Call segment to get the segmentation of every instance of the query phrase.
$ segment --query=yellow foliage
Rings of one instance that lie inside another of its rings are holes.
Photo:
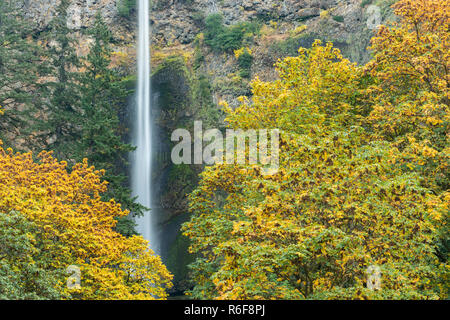
[[[238,58],[245,53],[252,55],[252,50],[250,48],[246,47],[244,48],[242,48],[234,51],[234,52],[236,59],[240,59]]]
[[[320,13],[320,18],[323,19],[329,18],[330,16],[329,10],[322,10]]]
[[[272,29],[277,29],[278,27],[278,23],[275,21],[271,20],[269,23],[270,27],[274,28]]]
[[[450,24],[450,13],[447,0],[401,0],[394,5],[395,12],[402,18],[391,27],[382,26],[372,41],[372,49],[375,53],[374,59],[365,66],[366,74],[373,76],[374,82],[367,88],[368,99],[374,105],[367,121],[374,129],[374,138],[394,140],[396,146],[405,153],[405,165],[412,167],[422,166],[428,185],[438,190],[447,184],[449,156],[448,149],[449,140],[448,129],[450,117],[449,109],[450,97],[450,34],[448,28]],[[417,141],[412,144],[407,143],[412,137]]]
[[[291,36],[296,36],[298,35],[307,29],[307,26],[305,25],[301,25],[297,27],[294,30],[290,31]]]
[[[449,61],[448,4],[443,0],[401,0],[395,6],[401,18],[396,27],[382,27],[373,41],[374,60],[363,68],[351,63],[333,46],[316,41],[310,49],[299,49],[299,56],[285,58],[277,63],[278,80],[267,82],[252,80],[252,99],[240,98],[240,106],[233,110],[224,104],[227,124],[234,129],[277,129],[281,131],[279,172],[271,176],[264,175],[258,165],[218,165],[209,167],[202,173],[200,185],[190,196],[192,219],[183,226],[184,233],[192,240],[190,251],[201,256],[192,266],[196,285],[192,293],[195,298],[242,299],[431,299],[447,298],[448,266],[443,258],[438,259],[436,250],[441,230],[446,231],[449,211],[448,174],[448,133]],[[366,286],[368,266],[378,266],[381,271],[381,290],[371,290]]]
[[[4,150],[0,147],[0,214],[7,212],[16,211],[21,213],[36,224],[42,232],[42,251],[48,256],[50,268],[64,270],[70,265],[77,265],[81,271],[81,289],[70,289],[66,287],[66,278],[61,278],[59,290],[75,299],[151,299],[168,297],[165,288],[171,286],[170,281],[172,277],[160,260],[148,247],[148,243],[141,237],[126,238],[113,230],[116,224],[115,218],[130,214],[121,210],[121,206],[113,200],[105,202],[101,198],[101,194],[106,191],[107,183],[100,180],[103,173],[89,166],[86,159],[81,163],[75,165],[69,173],[66,162],[59,162],[48,152],[40,152],[38,163],[33,160],[31,153],[13,153],[12,149]]]

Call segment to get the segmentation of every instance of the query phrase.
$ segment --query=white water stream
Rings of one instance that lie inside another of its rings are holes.
[[[138,71],[135,118],[134,121],[134,144],[137,148],[132,157],[132,185],[133,195],[138,197],[137,201],[144,206],[148,208],[152,208],[153,201],[152,185],[151,181],[152,173],[152,129],[151,108],[150,75],[150,28],[149,19],[150,15],[149,0],[138,0],[138,14],[139,18],[138,33],[138,53],[137,57]],[[151,248],[158,253],[158,245],[154,225],[155,220],[153,211],[147,211],[143,217],[136,217],[137,230],[146,240],[150,241]]]

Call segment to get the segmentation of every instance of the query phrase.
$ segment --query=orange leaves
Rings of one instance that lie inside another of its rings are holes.
[[[117,217],[124,216],[129,213],[121,210],[121,206],[113,200],[107,202],[101,201],[101,194],[106,191],[106,182],[101,182],[101,177],[104,172],[98,171],[88,165],[87,160],[75,165],[69,174],[66,162],[59,162],[53,158],[50,152],[41,152],[39,156],[40,162],[34,162],[31,153],[22,154],[0,149],[0,212],[18,211],[31,220],[40,228],[44,240],[42,250],[51,254],[52,260],[48,262],[56,269],[64,269],[70,264],[78,265],[82,271],[81,288],[74,292],[64,287],[65,281],[61,278],[59,291],[65,292],[77,299],[147,299],[167,297],[163,287],[169,287],[171,276],[158,257],[148,250],[148,243],[140,237],[126,238],[114,231]]]

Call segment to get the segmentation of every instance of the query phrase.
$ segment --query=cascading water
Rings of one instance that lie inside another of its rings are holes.
[[[152,174],[152,130],[151,107],[150,82],[150,51],[149,0],[139,0],[138,9],[139,21],[138,28],[139,32],[138,39],[138,54],[137,58],[138,70],[138,77],[136,107],[134,123],[134,144],[137,148],[132,157],[132,187],[133,193],[139,203],[148,208],[152,208],[152,198],[153,198],[151,178]],[[143,217],[136,217],[137,230],[146,240],[150,241],[151,248],[155,251],[158,251],[158,246],[154,228],[154,213],[149,211],[145,213]]]

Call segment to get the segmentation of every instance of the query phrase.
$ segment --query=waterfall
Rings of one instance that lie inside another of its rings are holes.
[[[138,72],[136,100],[136,107],[134,123],[134,144],[137,148],[132,157],[132,186],[133,194],[139,203],[148,208],[152,208],[152,185],[151,181],[152,177],[152,130],[151,107],[150,80],[150,51],[149,0],[139,0],[138,9],[139,21],[138,28],[139,32],[138,37],[138,52],[137,56]],[[146,240],[150,241],[151,248],[157,252],[158,245],[154,230],[154,215],[153,211],[148,211],[141,217],[136,217],[137,230]]]

